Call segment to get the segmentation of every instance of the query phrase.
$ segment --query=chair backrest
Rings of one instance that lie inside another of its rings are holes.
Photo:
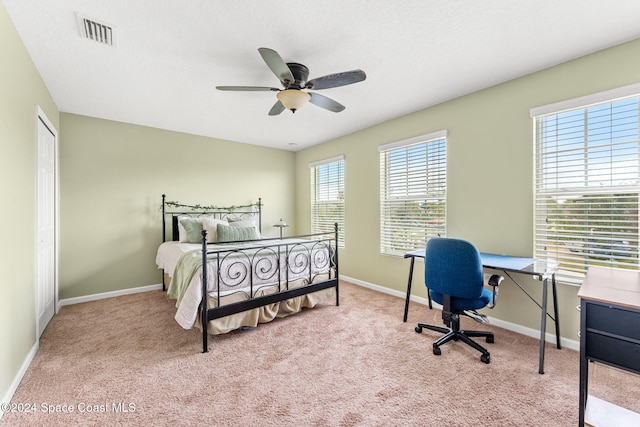
[[[483,268],[479,250],[471,243],[464,240],[449,238],[431,238],[427,243],[425,254],[425,283],[428,288],[442,294],[463,298],[480,298],[484,284]]]

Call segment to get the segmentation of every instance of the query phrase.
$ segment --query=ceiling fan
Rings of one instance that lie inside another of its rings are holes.
[[[264,48],[257,49],[267,65],[280,81],[284,89],[269,87],[245,86],[216,86],[217,90],[230,91],[275,91],[278,99],[269,112],[270,116],[278,115],[287,108],[294,113],[308,102],[332,112],[339,112],[344,110],[345,106],[330,98],[313,92],[309,92],[305,90],[318,90],[332,88],[356,83],[366,79],[366,73],[360,69],[331,74],[309,80],[309,69],[303,64],[292,62],[286,63],[275,50]]]

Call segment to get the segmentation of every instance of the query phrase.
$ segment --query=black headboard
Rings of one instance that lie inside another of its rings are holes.
[[[175,202],[167,202],[166,195],[162,194],[162,230],[163,242],[167,241],[166,230],[167,222],[167,218],[171,218],[171,240],[177,241],[179,237],[178,226],[178,216],[186,216],[197,217],[206,215],[218,219],[226,219],[230,217],[252,219],[257,219],[258,227],[259,231],[262,232],[261,221],[261,207],[262,209],[261,197],[258,202],[240,206],[223,207],[194,205],[186,205]]]

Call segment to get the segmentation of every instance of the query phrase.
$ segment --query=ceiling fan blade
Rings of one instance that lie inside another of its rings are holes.
[[[265,62],[271,70],[278,78],[282,84],[286,87],[295,81],[294,77],[291,71],[285,62],[278,53],[274,50],[267,48],[258,48],[260,54]]]
[[[311,96],[309,102],[315,105],[333,112],[339,112],[343,111],[346,107],[334,100],[325,96],[314,93],[309,93]]]
[[[360,69],[327,75],[310,80],[305,86],[308,89],[318,90],[332,88],[356,83],[366,79],[366,73]]]
[[[216,86],[216,89],[226,91],[279,91],[280,89],[268,87],[243,86]]]
[[[269,116],[273,116],[278,115],[284,111],[285,109],[284,105],[278,100],[272,107],[268,114]]]

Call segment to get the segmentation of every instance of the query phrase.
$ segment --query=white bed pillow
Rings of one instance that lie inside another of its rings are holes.
[[[195,216],[185,215],[181,215],[177,217],[178,227],[178,241],[181,243],[201,243],[201,232],[204,226],[203,219],[214,219],[210,214],[206,214],[204,215]],[[189,233],[181,221],[186,219],[197,227],[191,227],[191,231],[196,232],[197,236],[191,235],[190,237]],[[216,230],[215,225],[213,225],[214,235]],[[208,233],[208,241],[211,242],[209,235],[209,230]],[[192,239],[196,237],[198,238],[195,241]],[[195,230],[198,226],[199,224],[199,229]]]
[[[237,221],[229,221],[229,225],[233,227],[254,227],[256,230],[256,234],[258,239],[262,239],[261,234],[257,224],[256,220],[241,220]]]
[[[225,220],[215,218],[207,217],[202,218],[203,229],[207,231],[207,242],[210,243],[218,242],[217,231],[217,225],[219,224],[226,225],[230,224]]]

